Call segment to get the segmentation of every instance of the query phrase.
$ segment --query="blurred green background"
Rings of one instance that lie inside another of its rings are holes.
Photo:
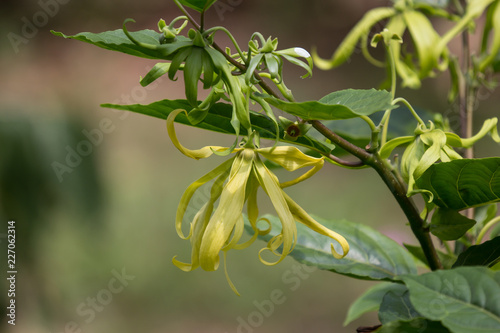
[[[375,314],[367,315],[344,328],[342,324],[349,306],[371,283],[320,271],[306,272],[291,258],[273,267],[262,266],[256,254],[263,244],[258,242],[248,250],[228,255],[228,271],[242,296],[237,298],[227,284],[222,269],[212,274],[199,270],[189,273],[182,272],[170,263],[173,255],[189,258],[190,244],[177,238],[173,223],[176,207],[183,192],[190,183],[223,160],[219,156],[203,161],[191,160],[180,154],[169,141],[163,121],[140,115],[117,112],[99,107],[101,103],[147,103],[166,98],[183,98],[183,83],[164,80],[153,89],[140,89],[139,76],[145,75],[155,62],[107,51],[80,42],[53,37],[50,29],[70,34],[85,31],[98,32],[120,28],[124,18],[133,17],[138,22],[130,29],[156,28],[157,21],[163,17],[167,22],[180,14],[170,1],[135,1],[3,0],[0,4],[0,74],[0,203],[2,272],[6,272],[6,221],[15,220],[17,235],[17,326],[6,325],[6,280],[2,277],[1,332],[32,333],[107,332],[243,332],[354,332],[357,326],[378,324]],[[227,11],[214,10],[207,16],[207,24],[227,26],[243,46],[254,31],[280,38],[280,48],[299,46],[309,49],[316,45],[322,57],[329,57],[343,37],[367,9],[385,4],[389,1],[259,0],[222,0]],[[314,179],[286,191],[309,212],[328,218],[343,218],[373,226],[400,242],[416,243],[394,201],[374,172],[344,170],[327,165]],[[356,51],[353,59],[341,68],[328,72],[315,71],[312,79],[300,80],[301,70],[288,66],[285,79],[298,100],[319,98],[332,91],[347,88],[372,88],[383,80],[384,72],[370,67]],[[455,109],[446,102],[447,76],[443,74],[433,81],[426,80],[421,91],[398,90],[418,107],[444,113],[456,120]],[[208,143],[229,144],[233,138],[179,127],[183,144],[195,148]],[[481,118],[497,115],[499,98],[496,94],[481,102]],[[498,154],[498,147],[487,140],[477,151],[478,156]],[[282,293],[281,304],[259,310],[275,290]],[[67,156],[77,148],[86,153],[80,158]],[[262,198],[263,212],[272,212],[272,207]],[[204,198],[201,193],[192,203],[195,209]],[[218,41],[224,45],[228,41],[220,34]],[[90,145],[82,143],[90,137],[95,141]],[[26,22],[39,24],[33,30]]]

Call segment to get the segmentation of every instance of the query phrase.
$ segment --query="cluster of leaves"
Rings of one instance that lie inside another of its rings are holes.
[[[449,68],[452,80],[452,97],[465,77],[473,78],[472,86],[491,82],[484,79],[500,69],[500,0],[469,0],[463,8],[457,0],[453,11],[448,0],[397,0],[392,7],[377,8],[367,13],[346,37],[329,61],[299,48],[279,50],[277,40],[254,33],[248,43],[248,51],[243,51],[228,30],[222,27],[205,29],[192,19],[185,7],[189,7],[203,15],[217,0],[173,0],[185,14],[168,23],[161,19],[158,24],[159,32],[148,30],[129,32],[125,22],[122,29],[98,33],[85,32],[70,36],[54,31],[57,36],[79,40],[107,49],[145,58],[161,60],[140,81],[146,86],[165,74],[174,82],[179,71],[183,73],[186,99],[158,101],[148,105],[102,105],[111,108],[135,112],[204,129],[237,136],[232,146],[224,149],[206,147],[207,154],[227,155],[251,147],[256,160],[258,152],[264,151],[286,169],[295,170],[289,163],[298,156],[304,166],[311,157],[297,153],[293,156],[272,156],[273,148],[260,149],[260,139],[268,139],[275,144],[298,145],[307,153],[345,167],[374,167],[387,183],[394,182],[399,186],[390,187],[395,197],[422,194],[427,203],[419,219],[410,200],[401,205],[421,246],[400,245],[368,226],[348,222],[311,218],[301,208],[286,206],[300,223],[293,237],[295,246],[279,247],[283,242],[283,219],[273,216],[262,217],[271,227],[265,232],[256,232],[254,212],[245,227],[249,233],[268,242],[269,249],[282,257],[288,253],[300,262],[350,277],[381,282],[369,290],[350,307],[346,324],[369,311],[378,311],[381,325],[377,332],[498,332],[500,328],[500,232],[497,205],[500,200],[500,157],[465,159],[454,149],[468,149],[487,134],[498,143],[497,118],[488,119],[476,135],[463,139],[453,132],[442,117],[434,116],[433,121],[424,121],[407,101],[395,97],[397,75],[401,78],[403,87],[419,88],[423,79]],[[366,58],[375,65],[387,67],[389,75],[386,85],[390,90],[346,90],[333,92],[317,101],[297,102],[284,82],[283,64],[285,60],[306,70],[304,77],[312,76],[312,58],[318,67],[327,69],[339,66],[351,56],[358,42]],[[454,37],[474,27],[476,21],[485,11],[486,15],[480,51],[473,59],[470,73],[462,73],[447,45]],[[385,61],[375,60],[368,50],[370,31],[381,22],[386,22],[385,29],[374,36],[371,45],[383,42],[387,55]],[[345,237],[350,249],[348,255],[333,257],[331,253],[346,253],[344,243],[333,246],[327,232],[318,235],[318,230],[334,230]],[[431,20],[432,15],[452,22],[452,28],[442,35],[437,33]],[[226,33],[233,43],[235,51],[221,49],[214,40],[216,32]],[[265,182],[262,173],[265,167],[259,163],[260,171],[253,176],[267,192],[266,185],[277,181],[270,175]],[[394,120],[403,114],[410,115],[413,126],[409,131],[401,131],[401,124]],[[442,251],[434,249],[432,243],[422,242],[422,238],[430,239],[429,232],[440,239],[447,249]],[[348,163],[338,157],[348,151],[359,159],[361,163]],[[319,222],[323,227],[307,228],[298,216],[307,216],[306,220]],[[294,119],[276,119],[271,107],[280,109]],[[414,46],[413,51],[401,44],[406,30]],[[198,84],[209,92],[203,101],[198,101]],[[476,208],[475,218],[465,217],[460,211]],[[198,240],[193,241],[193,249],[202,242],[203,232],[196,228]],[[391,158],[393,151],[403,147],[404,151],[400,159]],[[173,142],[182,152],[194,159],[197,155]],[[241,235],[241,229],[226,228],[224,233]],[[427,273],[418,275],[417,265],[432,269]],[[189,21],[194,27],[185,35],[180,34]],[[436,270],[430,260],[433,255],[443,270]],[[228,167],[220,181],[221,185],[233,170]],[[216,189],[211,208],[223,190]],[[245,147],[238,146],[239,136],[244,136]],[[455,251],[450,248],[447,241],[456,241]],[[268,84],[278,89],[281,95],[275,94]],[[256,104],[261,111],[250,110]],[[490,239],[483,242],[488,231]],[[238,154],[235,161],[244,160]]]

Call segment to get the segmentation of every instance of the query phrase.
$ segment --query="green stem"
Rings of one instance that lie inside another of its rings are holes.
[[[387,52],[390,66],[391,76],[391,96],[394,101],[396,90],[396,84],[397,76],[395,62],[395,57],[393,47],[391,47],[392,40],[386,47]],[[381,147],[387,142],[389,122],[391,113],[391,109],[386,110],[382,119],[378,127],[378,128],[382,127]]]
[[[369,126],[372,132],[377,131],[377,128],[373,121],[367,116],[360,116],[360,118],[366,122]]]
[[[243,60],[246,64],[247,60],[245,56],[237,42],[234,37],[226,28],[219,26],[217,27],[213,27],[203,32],[204,37],[212,33],[212,32],[221,31],[225,32],[227,36],[228,36],[235,47],[238,53],[242,60]]]
[[[410,111],[414,117],[419,123],[421,125],[424,127],[426,126],[424,121],[422,120],[418,114],[407,100],[403,98],[397,98],[391,103],[394,105],[398,104],[400,102],[404,104]]]
[[[196,21],[189,13],[179,1],[180,0],[174,0],[174,2],[185,16],[187,17],[190,22],[197,30],[201,31],[201,27]]]
[[[363,162],[373,168],[380,176],[393,195],[409,221],[412,231],[421,245],[429,266],[433,270],[440,269],[442,266],[438,257],[430,235],[429,230],[425,225],[415,204],[411,198],[407,197],[406,192],[406,186],[400,180],[396,174],[391,171],[391,167],[386,160],[381,159],[379,155],[370,153],[365,150],[358,147],[334,133],[318,120],[309,121],[316,130],[335,144],[357,157]]]

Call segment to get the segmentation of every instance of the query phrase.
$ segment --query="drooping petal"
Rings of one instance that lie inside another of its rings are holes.
[[[260,232],[257,226],[257,222],[259,213],[257,202],[257,193],[259,185],[257,180],[252,173],[247,183],[247,213],[248,219],[254,233],[251,238],[244,242],[233,246],[234,249],[243,249],[251,245],[257,238]]]
[[[284,196],[290,210],[296,220],[302,223],[312,230],[318,233],[329,237],[337,241],[340,245],[342,249],[342,254],[335,250],[333,243],[331,246],[332,254],[335,258],[340,259],[344,257],[349,251],[349,245],[345,238],[339,234],[325,227],[318,222],[314,220],[311,216],[289,197],[285,192]]]
[[[228,177],[228,173],[232,163],[233,163],[234,157],[233,157],[220,165],[202,177],[191,184],[182,195],[179,205],[177,209],[176,218],[175,224],[177,232],[180,238],[186,239],[190,237],[192,233],[192,226],[188,236],[184,236],[182,229],[182,222],[189,203],[192,197],[198,188],[207,183],[213,179],[221,175],[225,175],[223,181]]]
[[[243,234],[244,230],[244,220],[242,215],[240,215],[240,216],[236,221],[234,225],[232,237],[231,237],[227,240],[226,245],[223,246],[221,250],[227,252],[227,251],[235,248],[238,244],[238,242]]]
[[[494,141],[500,143],[500,137],[498,133],[497,125],[498,121],[497,117],[485,120],[482,127],[478,133],[472,137],[466,139],[462,139],[462,146],[466,148],[468,148],[475,144],[475,142],[476,142],[482,138],[487,134],[489,133]]]
[[[179,113],[183,112],[187,114],[186,110],[181,109],[177,109],[172,111],[167,118],[167,126],[168,134],[171,140],[174,145],[179,151],[185,155],[194,159],[199,159],[208,157],[212,155],[216,151],[222,152],[229,148],[218,146],[206,146],[200,149],[196,150],[192,150],[188,149],[181,145],[176,135],[174,124],[175,119]]]
[[[267,159],[280,165],[288,171],[294,171],[300,168],[312,166],[313,168],[293,180],[287,182],[281,183],[281,187],[283,188],[294,185],[309,178],[322,168],[324,162],[324,158],[317,158],[306,155],[296,147],[288,146],[278,146],[273,148],[267,148],[257,149],[258,152]]]
[[[249,149],[245,149],[238,153],[233,162],[229,179],[222,192],[219,204],[210,220],[203,236],[200,248],[200,264],[202,268],[207,271],[212,271],[217,269],[219,264],[219,253],[229,238],[238,220],[241,216],[245,200],[245,194],[246,184],[252,168],[252,164],[255,154],[253,150]]]
[[[191,257],[191,264],[183,263],[173,258],[173,262],[176,266],[185,271],[191,271],[199,267],[200,248],[204,233],[212,214],[214,205],[221,195],[224,183],[228,176],[231,170],[227,169],[217,178],[211,188],[209,200],[196,215],[191,225],[190,238],[192,248]]]
[[[294,219],[285,200],[284,193],[275,175],[271,173],[267,167],[263,163],[257,155],[254,162],[254,172],[260,184],[271,200],[272,203],[282,224],[282,230],[280,236],[270,241],[267,249],[273,252],[283,243],[283,248],[280,258],[275,262],[269,262],[265,260],[259,255],[261,262],[267,265],[274,265],[282,261],[292,250],[297,238],[297,231]]]
[[[192,260],[191,264],[185,263],[180,261],[175,258],[178,256],[174,256],[172,260],[173,264],[182,270],[186,272],[187,272],[191,271],[195,269],[199,266],[197,257],[195,254],[196,249],[193,246],[192,251]],[[193,220],[192,225],[192,226],[199,225],[200,220],[203,220],[206,215],[206,211],[208,206],[208,202],[198,211]],[[191,237],[191,233],[190,231],[190,235]],[[194,229],[196,228],[191,228]]]
[[[229,277],[229,275],[227,269],[227,252],[223,252],[223,256],[224,270],[226,278],[227,281],[230,286],[230,287],[236,295],[240,296],[240,295],[235,286]]]

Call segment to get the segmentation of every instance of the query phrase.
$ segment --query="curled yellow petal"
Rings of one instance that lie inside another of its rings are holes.
[[[340,259],[346,256],[349,251],[349,245],[346,239],[341,235],[325,227],[318,222],[313,219],[309,214],[296,203],[285,193],[284,195],[287,203],[291,212],[296,220],[302,223],[312,230],[322,235],[327,236],[337,241],[340,245],[342,249],[342,254],[336,251],[334,246],[335,245],[331,244],[332,255],[337,259]]]
[[[318,158],[312,157],[305,154],[296,147],[288,146],[277,146],[279,147],[258,149],[257,150],[260,154],[267,159],[280,165],[288,171],[294,171],[300,168],[312,166],[310,170],[293,180],[286,182],[280,184],[282,188],[288,187],[294,185],[311,177],[323,167],[324,163],[324,157]]]
[[[172,111],[167,118],[167,128],[168,134],[172,142],[177,149],[185,155],[194,159],[199,159],[208,157],[212,155],[214,151],[221,152],[228,150],[228,147],[214,146],[206,146],[200,149],[196,150],[191,150],[181,145],[176,135],[174,124],[174,121],[178,114],[182,112],[187,114],[186,110],[181,109],[177,109]]]
[[[277,261],[272,263],[264,260],[259,255],[261,262],[267,265],[273,265],[280,262],[293,250],[297,237],[297,231],[294,219],[285,200],[284,193],[275,175],[271,173],[263,163],[258,156],[257,156],[254,162],[254,167],[255,173],[260,184],[271,200],[271,201],[282,224],[282,229],[281,233],[282,239],[279,240],[276,247],[283,244],[283,249],[280,257]],[[268,248],[272,251],[277,250],[268,243]]]
[[[500,142],[500,137],[498,133],[497,124],[499,119],[495,117],[485,120],[482,127],[478,133],[472,137],[460,140],[462,141],[462,147],[468,148],[475,144],[478,140],[482,139],[485,135],[489,133],[492,139],[496,142]]]
[[[235,286],[231,280],[228,273],[227,268],[227,252],[223,252],[224,271],[225,273],[226,279],[231,288],[236,295],[240,296],[240,295]]]

